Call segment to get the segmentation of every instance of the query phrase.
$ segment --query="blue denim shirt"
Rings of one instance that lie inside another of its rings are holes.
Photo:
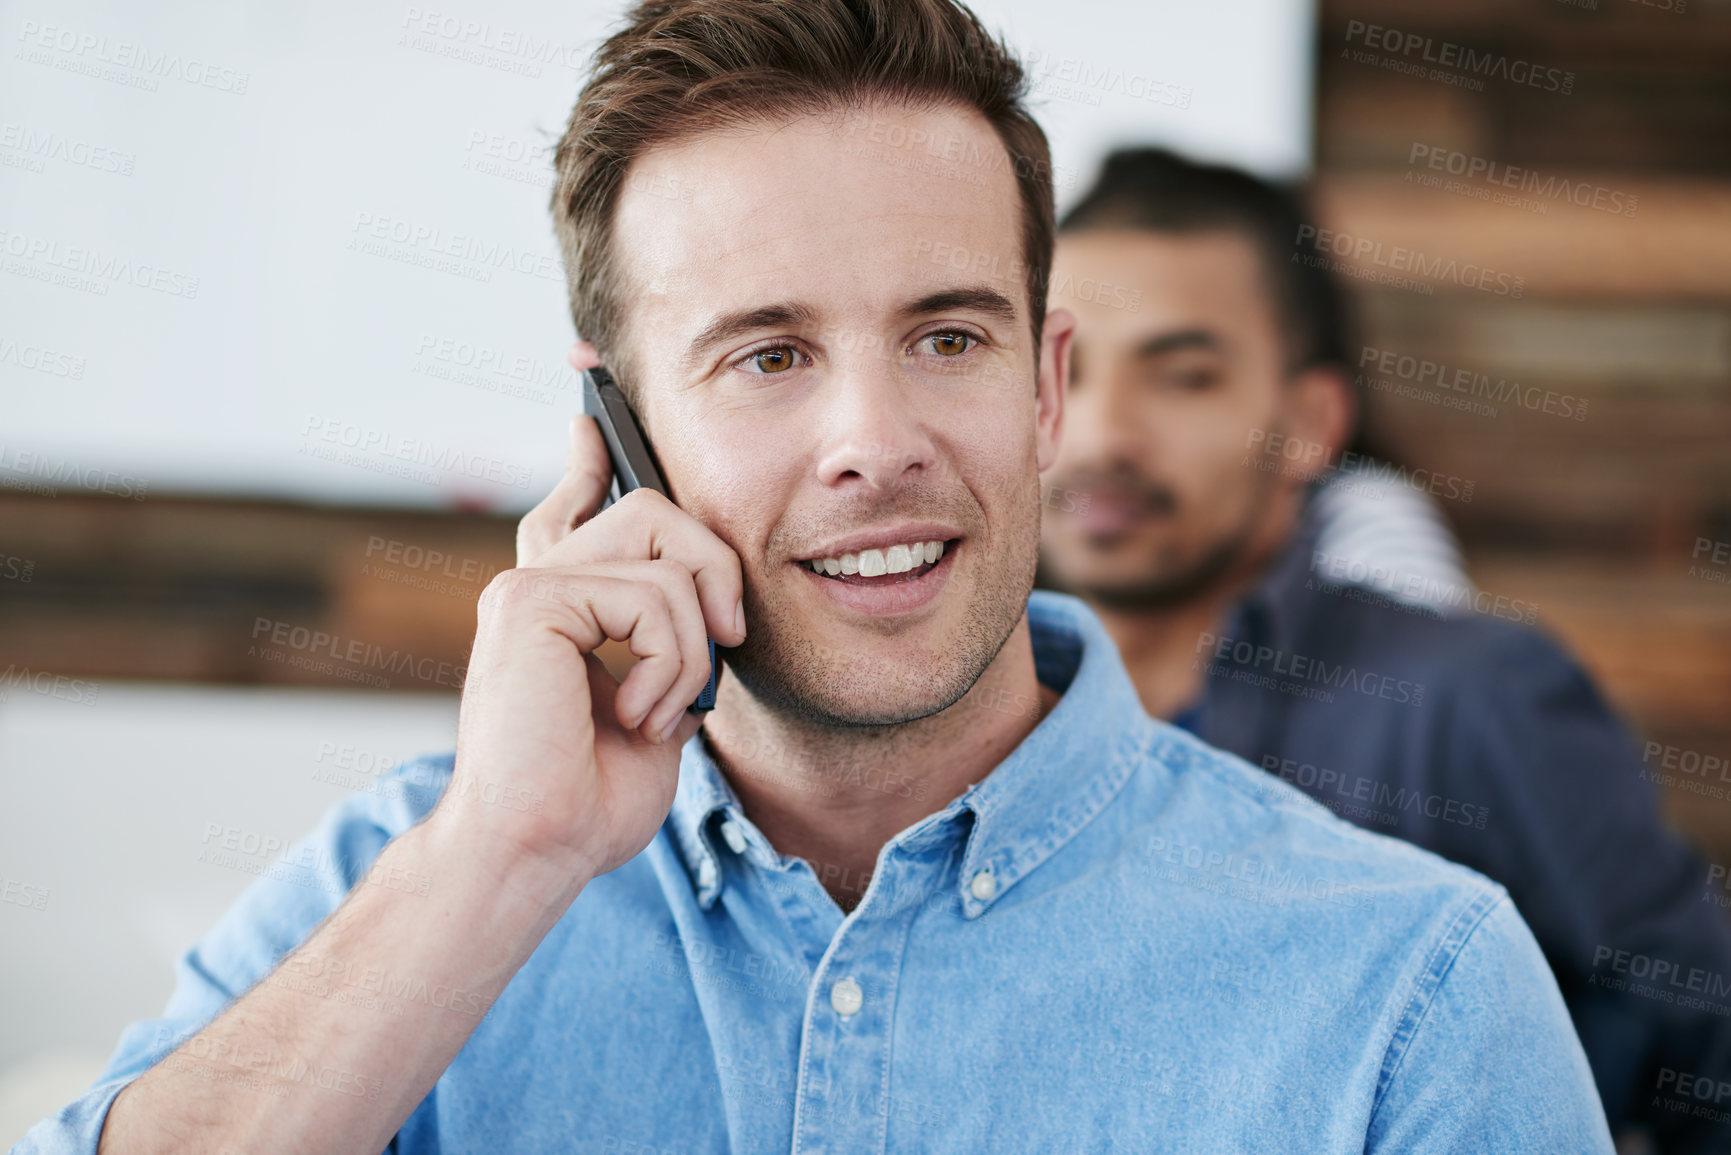
[[[676,801],[652,843],[636,859],[591,883],[516,976],[389,1148],[399,1152],[518,1151],[809,1153],[1152,1150],[1194,1152],[1611,1152],[1611,1143],[1585,1059],[1546,963],[1501,886],[1415,847],[1352,827],[1286,784],[1147,716],[1101,622],[1078,600],[1040,591],[1028,609],[1039,677],[1062,701],[989,776],[884,845],[862,901],[844,916],[806,861],[778,854],[743,812],[698,735],[684,749]],[[335,906],[388,840],[428,811],[451,766],[449,757],[404,768],[431,788],[342,803],[292,858],[302,871],[259,880],[180,964],[178,985],[162,1018],[132,1026],[96,1086],[24,1139],[22,1152],[94,1151],[101,1120],[119,1090],[263,976]],[[352,1001],[356,1019],[457,996],[386,980],[325,993]]]

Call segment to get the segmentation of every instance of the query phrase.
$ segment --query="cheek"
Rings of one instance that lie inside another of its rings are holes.
[[[810,466],[805,444],[792,432],[741,420],[712,416],[693,425],[697,432],[681,438],[681,452],[686,455],[682,476],[689,488],[674,487],[682,507],[709,528],[740,556],[745,575],[750,579],[769,546],[770,539],[798,502],[799,490]]]
[[[751,557],[775,522],[778,510],[785,509],[788,499],[781,480],[772,472],[776,463],[762,455],[758,457],[713,453],[711,458],[694,477],[694,497],[681,505],[736,549]]]
[[[1034,502],[1038,483],[1037,448],[1030,415],[1023,415],[1021,420],[1011,420],[995,415],[990,419],[982,419],[976,410],[972,417],[964,419],[960,427],[969,431],[962,439],[951,439],[947,459],[955,462],[963,485],[974,492],[983,504],[1010,505],[1023,500]]]
[[[763,491],[761,467],[773,466],[774,461],[732,445],[716,423],[709,423],[681,414],[671,414],[663,407],[658,413],[654,448],[679,507],[712,527],[739,521],[755,495]]]
[[[1277,414],[1261,407],[1250,408],[1241,404],[1229,405],[1222,401],[1210,406],[1187,423],[1181,449],[1196,471],[1217,474],[1227,470],[1232,476],[1255,473],[1248,463],[1264,459],[1269,439],[1281,431]]]
[[[1250,499],[1263,475],[1253,466],[1262,459],[1259,448],[1248,446],[1246,425],[1223,421],[1173,421],[1149,431],[1154,440],[1144,455],[1155,478],[1172,489],[1179,499],[1182,519],[1192,524],[1229,520]]]

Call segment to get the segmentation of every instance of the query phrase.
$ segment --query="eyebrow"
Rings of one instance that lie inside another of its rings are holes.
[[[1158,334],[1146,339],[1136,348],[1136,357],[1141,358],[1151,358],[1178,351],[1194,349],[1221,353],[1225,351],[1224,344],[1216,334],[1209,330],[1200,328],[1186,328]]]
[[[960,310],[981,312],[1007,322],[1014,322],[1018,314],[1014,302],[1003,294],[987,286],[978,285],[941,290],[909,303],[900,310],[900,316],[909,317]]]
[[[817,313],[810,306],[797,302],[782,302],[722,314],[711,321],[689,344],[683,359],[687,365],[695,365],[708,349],[759,329],[792,327],[814,323]],[[906,303],[897,313],[904,318],[958,310],[977,311],[1011,323],[1017,314],[1015,304],[1003,294],[987,286],[967,286],[938,291]]]
[[[810,323],[815,320],[816,313],[809,306],[796,302],[784,302],[722,314],[711,321],[692,341],[687,349],[684,360],[688,364],[695,364],[709,348],[761,328],[791,327]]]

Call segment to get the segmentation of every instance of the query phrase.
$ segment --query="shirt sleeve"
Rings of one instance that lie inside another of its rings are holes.
[[[1590,1070],[1555,983],[1533,936],[1507,898],[1500,896],[1467,937],[1440,980],[1421,984],[1385,1058],[1382,1091],[1373,1110],[1365,1151],[1379,1155],[1528,1155],[1533,1152],[1613,1153],[1614,1148]]]
[[[311,834],[268,865],[228,911],[177,963],[174,989],[161,1016],[129,1025],[96,1083],[79,1098],[31,1128],[10,1155],[95,1155],[106,1116],[120,1091],[216,1018],[233,1001],[268,975],[285,954],[304,942],[364,876],[390,838],[409,828],[430,810],[449,773],[449,757],[409,763],[379,780],[380,794],[357,795],[334,806]],[[217,1061],[203,1065],[212,1078],[230,1076]],[[243,1067],[234,1068],[231,1081],[241,1088],[249,1076]]]

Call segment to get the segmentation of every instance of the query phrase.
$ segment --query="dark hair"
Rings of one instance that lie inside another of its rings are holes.
[[[1024,106],[1025,73],[1013,54],[962,4],[939,0],[648,0],[629,13],[624,27],[602,43],[555,154],[556,181],[551,202],[576,330],[618,369],[622,324],[619,268],[611,237],[613,212],[627,168],[638,155],[651,148],[712,130],[863,105],[874,99],[904,102],[915,107],[961,106],[983,114],[1007,152],[1024,206],[1022,246],[1036,347],[1042,330],[1055,227],[1050,158],[1046,137]],[[620,381],[631,397],[630,373]]]
[[[1138,148],[1113,151],[1095,184],[1059,223],[1061,233],[1106,228],[1131,228],[1172,234],[1222,230],[1237,233],[1249,239],[1262,259],[1266,280],[1284,331],[1289,369],[1298,370],[1320,365],[1340,367],[1350,381],[1354,379],[1349,306],[1339,282],[1326,268],[1294,258],[1302,226],[1308,222],[1307,206],[1298,188],[1276,185],[1227,166],[1195,163],[1163,148]],[[1356,453],[1369,450],[1363,428],[1364,393],[1355,387],[1360,415],[1352,448]]]

